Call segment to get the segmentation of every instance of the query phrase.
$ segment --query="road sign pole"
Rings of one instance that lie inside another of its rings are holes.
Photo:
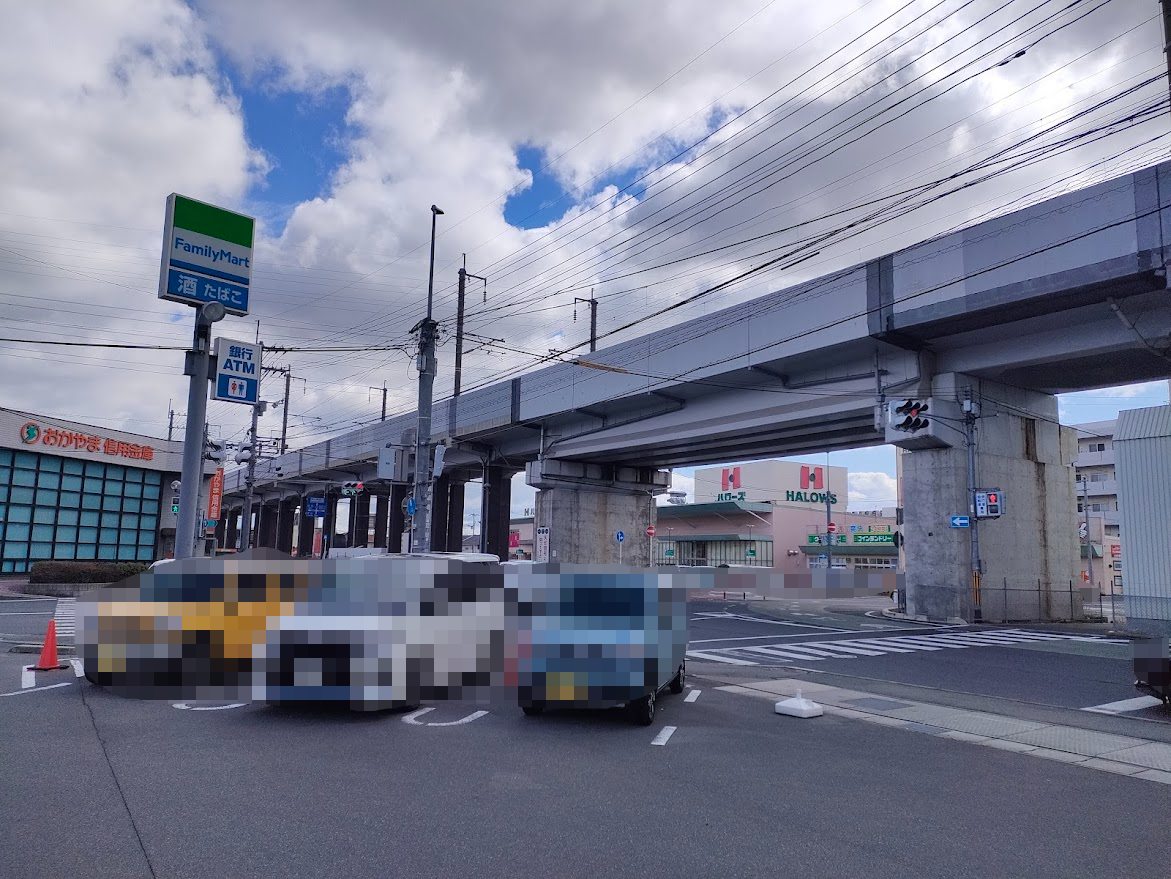
[[[224,316],[224,308],[215,303],[197,309],[192,349],[188,354],[185,372],[190,378],[181,475],[180,501],[175,540],[175,559],[184,559],[194,556],[196,536],[196,525],[199,515],[199,499],[204,449],[204,434],[208,392],[209,354],[211,324]]]
[[[968,495],[970,510],[970,563],[972,582],[973,622],[982,622],[981,591],[981,567],[979,551],[979,537],[978,533],[979,519],[976,508],[976,459],[975,418],[974,407],[968,405],[964,421],[968,460]],[[1007,606],[1003,613],[1007,618]]]

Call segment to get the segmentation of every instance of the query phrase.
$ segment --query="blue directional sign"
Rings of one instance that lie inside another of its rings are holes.
[[[970,516],[956,515],[950,517],[950,527],[955,528],[970,528]]]
[[[306,499],[306,515],[311,518],[320,518],[326,516],[326,501],[324,497],[319,497],[311,496]]]
[[[622,543],[624,540],[624,532],[618,531],[615,536],[617,542]]]
[[[259,402],[262,348],[260,344],[217,338],[215,348],[217,363],[213,386],[212,399],[254,405]]]
[[[415,500],[413,497],[409,497],[406,502],[406,510],[407,514],[413,516],[417,509],[417,505]]]

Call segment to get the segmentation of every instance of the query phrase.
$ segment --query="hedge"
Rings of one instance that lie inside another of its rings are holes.
[[[31,566],[29,584],[108,583],[116,583],[147,570],[149,564],[138,562],[70,561],[38,561]]]

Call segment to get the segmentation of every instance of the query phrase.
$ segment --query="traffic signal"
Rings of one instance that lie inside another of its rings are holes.
[[[352,497],[357,495],[364,490],[364,484],[361,482],[347,482],[342,484],[341,492],[343,496]]]
[[[907,432],[915,432],[928,427],[929,423],[927,416],[928,406],[927,401],[909,399],[896,406],[891,407],[891,427],[896,430]]]
[[[207,440],[206,445],[205,459],[218,463],[222,462],[224,457],[224,443]]]
[[[179,497],[172,497],[172,505],[171,503],[172,512],[176,514],[179,512]]]

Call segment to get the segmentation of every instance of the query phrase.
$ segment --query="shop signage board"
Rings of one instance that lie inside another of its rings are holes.
[[[258,403],[261,371],[262,345],[221,338],[215,340],[216,371],[212,387],[212,400],[224,401],[254,405]]]
[[[167,199],[159,294],[159,298],[199,307],[208,302],[220,302],[228,313],[240,316],[248,315],[255,225],[254,218],[173,193]]]

